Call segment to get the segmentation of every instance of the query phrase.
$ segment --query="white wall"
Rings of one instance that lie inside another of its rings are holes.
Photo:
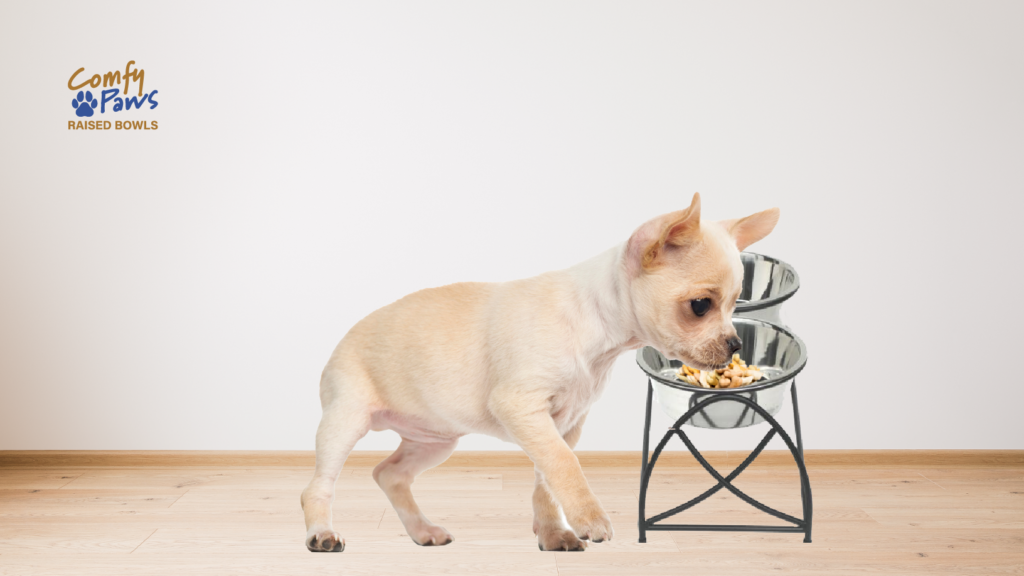
[[[0,14],[0,449],[311,449],[318,418],[318,373],[336,342],[362,316],[416,289],[464,280],[504,281],[571,265],[623,240],[645,219],[685,206],[694,190],[703,193],[705,219],[733,217],[779,205],[783,219],[774,234],[753,248],[795,264],[804,286],[783,312],[810,348],[810,362],[800,381],[806,443],[809,448],[1024,448],[1017,350],[1021,347],[1018,252],[1024,181],[1024,5],[1019,2],[927,2],[635,3],[465,2],[214,4],[4,2]],[[159,106],[124,118],[158,120],[157,132],[72,132],[68,76],[82,65],[91,73],[119,69],[131,58],[145,71],[146,89],[159,89]],[[591,416],[580,450],[639,450],[645,382],[631,356],[623,356]],[[748,449],[759,430],[696,434],[707,449]],[[357,448],[378,449],[396,445],[393,433],[370,434]],[[461,449],[515,448],[485,437],[469,436]]]

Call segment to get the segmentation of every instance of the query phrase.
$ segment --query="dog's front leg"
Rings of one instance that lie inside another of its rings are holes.
[[[524,450],[534,463],[550,493],[562,508],[570,526],[580,539],[598,542],[611,539],[613,532],[610,519],[589,487],[575,455],[558,430],[546,406],[523,410],[522,399],[505,399],[494,404],[494,411],[512,437]]]
[[[533,529],[538,538],[538,546],[541,550],[550,551],[554,550],[575,551],[582,551],[586,549],[586,542],[581,541],[563,520],[561,508],[549,489],[541,471],[537,468],[535,490],[533,496],[534,520]],[[566,433],[563,437],[570,449],[574,448],[580,437],[585,414],[570,431]]]

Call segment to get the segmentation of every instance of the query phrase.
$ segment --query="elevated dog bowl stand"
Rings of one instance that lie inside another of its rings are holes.
[[[796,386],[795,379],[791,387],[796,439],[795,445],[782,426],[763,408],[742,393],[743,389],[736,389],[736,393],[721,393],[705,396],[702,400],[695,395],[690,407],[665,434],[648,461],[653,387],[649,377],[648,382],[639,503],[639,543],[646,543],[646,531],[686,531],[781,532],[804,533],[804,543],[811,543],[812,513],[812,501],[810,485],[804,461]],[[738,402],[745,405],[744,414],[750,409],[756,412],[772,427],[747,458],[725,477],[708,463],[683,430],[683,425],[707,407],[718,402]],[[750,497],[732,483],[761,453],[776,434],[784,441],[792,454],[799,470],[803,518],[797,518],[770,507]],[[684,504],[649,518],[646,517],[646,497],[652,471],[665,446],[673,436],[678,436],[696,459],[718,483]],[[665,519],[691,508],[724,488],[759,510],[787,522],[792,525],[722,525],[666,524],[660,522]]]

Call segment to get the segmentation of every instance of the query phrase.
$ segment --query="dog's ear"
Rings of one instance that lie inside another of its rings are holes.
[[[778,222],[781,211],[777,208],[772,208],[740,219],[728,220],[720,222],[735,240],[738,248],[741,251],[767,236],[774,228]]]
[[[644,270],[655,267],[660,261],[666,245],[683,246],[699,236],[700,224],[700,194],[695,192],[689,208],[660,216],[649,221],[636,230],[627,242],[627,267],[631,275],[635,276]]]

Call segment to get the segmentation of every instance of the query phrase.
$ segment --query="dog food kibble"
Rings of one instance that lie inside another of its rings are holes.
[[[734,354],[730,363],[726,368],[712,371],[697,370],[684,365],[677,374],[677,378],[692,385],[707,388],[734,388],[746,385],[762,379],[763,374],[757,366],[752,365],[748,366],[739,356],[739,354]]]

